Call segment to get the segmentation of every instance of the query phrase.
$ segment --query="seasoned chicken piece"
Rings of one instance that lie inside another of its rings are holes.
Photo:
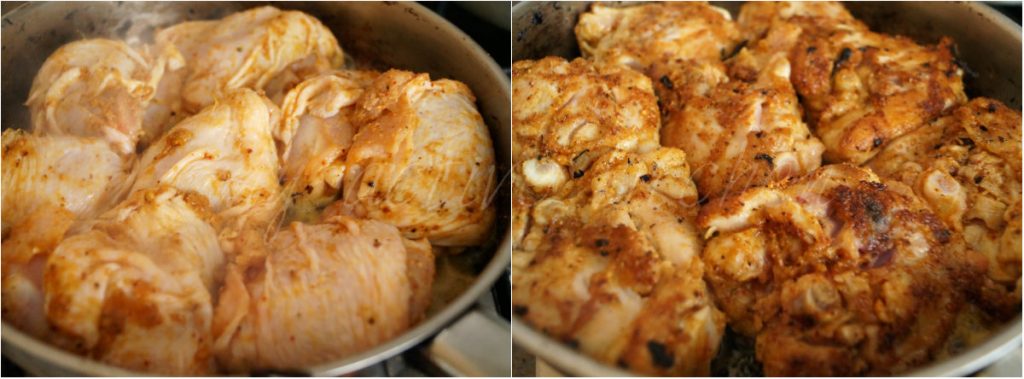
[[[343,53],[332,33],[316,18],[298,11],[282,11],[274,7],[264,6],[233,14],[215,22],[187,22],[161,31],[157,36],[157,41],[169,41],[178,46],[185,59],[188,72],[181,89],[184,109],[190,112],[196,112],[237,88],[267,90],[270,98],[282,97],[289,88],[286,83],[296,84],[303,78],[328,69],[341,67],[343,60]]]
[[[699,257],[701,246],[693,221],[697,210],[697,194],[691,180],[685,154],[676,148],[661,148],[644,154],[617,151],[595,158],[573,185],[563,187],[562,192],[535,202],[526,221],[524,234],[513,247],[512,303],[514,311],[530,324],[596,358],[640,373],[656,375],[708,375],[711,359],[716,353],[724,329],[725,317],[714,307],[703,279],[703,266]]]
[[[291,197],[292,203],[288,211],[288,219],[310,221],[315,219],[319,210],[328,205],[339,194],[345,169],[345,158],[358,127],[351,122],[352,110],[356,101],[378,74],[368,71],[337,71],[304,81],[288,93],[282,104],[282,119],[273,129],[283,164],[283,178],[285,190]]]
[[[363,351],[397,336],[419,320],[428,303],[434,268],[430,245],[424,240],[414,242],[403,239],[395,227],[381,222],[338,216],[313,225],[294,222],[276,234],[268,243],[271,253],[262,264],[246,270],[230,269],[218,303],[213,335],[216,340],[214,351],[221,366],[231,372],[249,372],[257,370],[288,370],[338,359]]]
[[[145,51],[137,51],[123,42],[104,39],[89,39],[73,42],[63,46],[47,58],[35,78],[26,104],[32,114],[34,132],[46,135],[65,135],[103,138],[120,154],[135,153],[136,145],[143,133],[143,118],[148,102],[152,99],[165,70],[179,69],[184,62],[174,49],[165,50],[153,57]]]
[[[744,41],[734,55],[727,60],[730,77],[748,81],[755,81],[759,74],[773,60],[780,56],[789,60],[792,51],[801,40],[805,32],[809,35],[827,33],[836,30],[843,30],[863,33],[868,32],[867,26],[854,18],[841,3],[828,1],[802,2],[787,2],[747,2],[742,5],[737,21]]]
[[[785,57],[779,56],[772,60],[752,83],[729,79],[723,66],[717,62],[678,61],[657,69],[666,71],[655,87],[662,101],[663,123],[660,139],[664,145],[684,149],[694,169],[694,180],[701,195],[706,198],[714,198],[791,177],[798,177],[819,168],[824,147],[803,122],[799,102],[789,80],[790,66]]]
[[[66,349],[127,369],[171,375],[200,375],[213,373],[210,331],[212,312],[211,294],[218,285],[224,262],[215,229],[217,222],[203,195],[161,186],[136,192],[127,200],[98,218],[87,232],[68,238],[58,246],[45,266],[45,316],[63,338],[56,341]]]
[[[743,62],[735,71],[749,73],[752,61],[763,62],[779,52],[786,52],[792,65],[792,82],[807,111],[810,124],[824,144],[826,161],[861,164],[876,154],[884,144],[936,118],[967,99],[963,91],[962,71],[955,61],[952,39],[944,38],[936,45],[922,46],[907,38],[874,33],[833,6],[810,7],[766,4],[745,6],[741,11],[740,24],[742,29],[754,31],[764,28],[767,20],[772,20],[764,41],[754,41],[753,57],[736,57]]]
[[[149,147],[141,157],[136,180],[132,188],[133,192],[167,183],[181,190],[194,191],[207,197],[214,213],[229,211],[232,218],[258,205],[277,200],[280,196],[280,186],[278,180],[279,162],[272,131],[279,119],[279,110],[264,97],[248,89],[240,89],[229,94],[201,112],[181,122]]]
[[[442,246],[470,246],[479,244],[489,237],[496,213],[489,201],[496,187],[494,152],[488,129],[474,103],[475,98],[469,88],[460,82],[449,80],[430,81],[429,75],[392,70],[377,77],[355,105],[351,120],[360,128],[346,157],[343,184],[343,200],[351,215],[383,221],[397,226],[407,239],[428,238],[431,244]]]
[[[144,147],[163,136],[165,132],[182,120],[195,113],[198,109],[191,112],[185,108],[182,90],[190,71],[187,67],[185,57],[192,61],[196,59],[196,51],[206,39],[212,29],[218,21],[191,21],[177,24],[169,28],[160,31],[156,34],[154,47],[162,51],[166,50],[177,52],[183,64],[183,68],[166,72],[159,82],[154,95],[145,111],[143,122],[144,134],[140,142]]]
[[[854,18],[840,2],[830,1],[759,1],[744,3],[741,7],[736,22],[744,41],[753,42],[764,39],[767,34],[771,34],[775,28],[779,28],[783,24],[792,24],[798,28],[811,30],[854,29],[867,30],[866,26]]]
[[[627,66],[650,75],[649,69],[652,64],[680,59],[718,61],[732,52],[739,39],[739,33],[728,12],[703,2],[669,2],[616,8],[595,4],[589,12],[581,14],[575,32],[583,56],[606,64]]]
[[[798,181],[753,189],[702,208],[698,223],[708,240],[703,254],[708,280],[719,306],[725,311],[734,330],[756,337],[756,353],[766,375],[801,376],[891,375],[930,361],[943,346],[966,295],[978,284],[986,263],[971,253],[960,235],[951,233],[914,193],[898,182],[883,183],[871,172],[846,164],[824,166]]]
[[[3,209],[2,226],[4,239],[20,234],[13,231],[39,213],[50,212],[58,208],[66,209],[74,218],[83,220],[95,217],[121,200],[130,184],[130,173],[135,160],[120,156],[101,139],[96,138],[65,136],[38,136],[16,129],[7,129],[2,133],[3,153],[2,167],[3,177]]]
[[[130,171],[134,160],[121,156],[100,138],[53,135],[49,136],[33,135],[17,129],[3,131],[2,188],[2,283],[3,319],[22,330],[40,337],[47,333],[45,319],[39,316],[42,312],[42,267],[53,248],[60,242],[68,230],[112,207],[122,198],[130,185]]]
[[[656,100],[650,79],[630,69],[616,66],[596,65],[587,60],[577,59],[571,62],[554,56],[535,61],[518,61],[513,66],[513,138],[512,153],[518,180],[523,180],[527,188],[538,193],[552,193],[562,184],[583,173],[575,166],[584,166],[590,162],[579,154],[587,152],[589,156],[597,156],[611,149],[627,151],[647,152],[658,147],[658,130],[660,122]]]
[[[949,115],[894,140],[866,165],[880,175],[901,181],[913,189],[952,230],[963,233],[970,248],[988,258],[988,277],[996,283],[990,284],[991,290],[1002,295],[994,299],[982,296],[989,310],[1008,316],[1020,310],[1021,245],[1021,114],[992,99],[978,98],[958,108]]]

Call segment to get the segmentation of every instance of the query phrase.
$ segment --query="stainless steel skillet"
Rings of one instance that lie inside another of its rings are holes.
[[[388,2],[381,3],[283,2],[270,4],[280,8],[301,10],[317,17],[334,32],[344,50],[362,64],[382,68],[392,67],[431,74],[432,78],[449,78],[465,82],[478,98],[478,106],[490,130],[497,158],[497,179],[502,180],[510,168],[510,90],[508,78],[489,55],[460,30],[427,9],[414,3]],[[475,309],[474,304],[506,270],[510,262],[509,221],[509,181],[500,182],[493,201],[500,215],[491,241],[481,248],[469,250],[455,257],[439,259],[434,302],[425,321],[396,338],[365,352],[313,367],[299,367],[288,374],[329,375],[351,374],[434,338],[425,348],[438,365],[452,373],[482,376],[507,376],[511,373],[509,327],[505,320],[498,320]],[[86,37],[135,38],[150,40],[156,28],[188,20],[220,18],[230,13],[267,3],[155,2],[53,2],[23,4],[13,9],[4,6],[2,26],[2,128],[24,128],[29,125],[30,115],[23,105],[36,72],[48,55],[65,43]],[[33,338],[4,323],[2,327],[2,353],[31,374],[46,376],[104,376],[139,375],[59,350]]]
[[[847,2],[847,6],[855,16],[864,21],[874,30],[907,36],[924,43],[934,43],[942,36],[949,36],[957,42],[961,59],[973,73],[964,79],[969,97],[985,96],[997,99],[1019,110],[1021,106],[1021,27],[983,3],[958,2]],[[512,7],[512,60],[537,59],[547,56],[559,56],[571,59],[580,56],[573,29],[580,14],[589,8],[590,2],[521,2]],[[1022,319],[1019,315],[993,333],[988,340],[948,359],[938,361],[903,374],[911,376],[962,376],[974,373],[1018,348],[1021,344]],[[596,361],[547,336],[513,315],[512,323],[513,339],[516,343],[564,373],[581,376],[629,376],[629,372]],[[736,2],[712,2],[736,15],[741,4]]]

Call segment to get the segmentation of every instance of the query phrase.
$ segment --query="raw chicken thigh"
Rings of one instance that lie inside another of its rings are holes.
[[[66,44],[49,56],[34,80],[27,104],[31,110],[35,134],[66,135],[105,139],[120,154],[135,153],[136,144],[143,135],[143,119],[148,103],[153,97],[165,71],[180,68],[183,63],[181,57],[172,49],[162,51],[154,57],[144,51],[137,51],[123,42],[104,39],[87,39]]]
[[[343,65],[343,53],[332,33],[316,18],[298,11],[283,11],[273,7],[264,6],[233,14],[215,22],[192,22],[180,24],[160,32],[156,40],[175,44],[185,57],[187,72],[180,91],[185,111],[195,112],[238,88],[267,90],[270,98],[282,97],[287,90],[286,81],[296,85],[302,78]]]
[[[217,306],[214,333],[216,340],[214,351],[221,366],[231,372],[250,372],[258,370],[285,370],[316,364],[363,351],[400,334],[420,319],[427,305],[434,271],[433,258],[429,243],[404,240],[395,227],[381,222],[336,215],[317,224],[292,223],[277,233],[265,247],[271,252],[264,262],[251,267],[230,269]]]
[[[407,239],[428,238],[431,244],[442,246],[465,246],[478,245],[487,239],[495,218],[495,211],[489,200],[496,187],[494,152],[489,132],[475,105],[475,98],[469,88],[460,82],[449,80],[430,81],[429,75],[393,70],[378,76],[357,103],[351,119],[360,127],[346,159],[343,192],[343,200],[351,215],[388,222],[397,227]]]
[[[42,312],[42,267],[53,248],[60,242],[68,230],[112,207],[124,196],[130,184],[130,173],[134,158],[127,158],[113,151],[106,141],[98,138],[69,136],[40,136],[13,129],[3,131],[2,190],[3,210],[2,281],[3,319],[32,334],[39,336],[46,334],[45,319],[39,316]]]
[[[128,369],[172,375],[200,375],[213,373],[210,327],[213,313],[212,295],[223,274],[224,256],[220,249],[215,228],[217,221],[203,195],[166,186],[137,191],[126,201],[98,218],[87,232],[68,238],[59,245],[47,263],[45,273],[46,317],[63,338],[55,340],[65,348]]]
[[[378,74],[370,71],[337,71],[306,80],[289,92],[282,103],[282,119],[275,127],[274,132],[283,164],[282,173],[285,191],[291,198],[288,219],[308,221],[314,220],[319,212],[336,198],[340,192],[345,169],[345,158],[358,127],[351,122],[352,111],[357,100]]]
[[[166,184],[182,190],[194,191],[208,198],[213,213],[230,212],[230,218],[259,205],[280,199],[280,186],[278,181],[279,163],[271,129],[279,122],[279,110],[264,97],[247,88],[234,91],[194,116],[182,121],[148,148],[141,157],[136,180],[132,188],[133,192]]]

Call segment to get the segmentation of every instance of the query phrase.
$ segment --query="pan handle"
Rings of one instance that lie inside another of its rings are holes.
[[[511,377],[511,341],[510,326],[507,321],[498,319],[474,308],[438,334],[425,351],[432,362],[450,374],[458,376],[487,377]]]

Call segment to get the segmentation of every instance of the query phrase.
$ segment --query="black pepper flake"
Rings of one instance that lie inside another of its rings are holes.
[[[666,75],[664,75],[659,78],[660,83],[668,89],[670,89],[670,90],[674,88],[674,85],[670,78]]]
[[[773,157],[767,154],[761,153],[757,154],[753,157],[757,160],[762,160],[766,161],[769,165],[773,165]]]
[[[602,257],[607,257],[609,254],[609,252],[605,250],[600,250],[599,253]]]
[[[811,46],[806,49],[806,53],[810,54],[811,53],[815,52],[817,49],[817,47],[815,46]]]
[[[543,17],[541,13],[539,12],[534,12],[532,16],[532,20],[533,25],[538,25],[543,23]]]
[[[841,66],[847,61],[849,60],[852,55],[852,50],[848,48],[843,48],[836,60],[834,64],[833,71],[837,70]]]
[[[584,175],[584,171],[582,170],[577,170],[573,172],[573,178],[576,179],[577,179],[583,176]]]
[[[963,137],[958,140],[960,141],[961,145],[968,146],[969,149],[974,149],[975,145],[974,141],[972,139],[965,137]]]
[[[875,137],[873,141],[873,147],[878,147],[882,145],[884,141],[882,138],[879,137]]]
[[[982,125],[980,125],[980,129],[984,132],[988,132],[988,128],[986,126]]]
[[[983,176],[982,176],[978,175],[980,176],[975,176],[973,179],[975,184],[980,184],[983,180]]]
[[[524,316],[529,312],[529,308],[527,306],[519,305],[513,305],[512,309],[515,314],[519,316]]]
[[[606,239],[597,239],[595,242],[595,246],[598,247],[604,247],[609,245],[609,241]]]
[[[997,109],[997,105],[994,103],[990,103],[987,108],[988,112],[992,113],[996,111]]]
[[[566,341],[566,344],[570,347],[574,349],[578,349],[579,347],[579,341],[576,339],[570,339]]]
[[[645,174],[640,177],[640,179],[644,182],[650,182],[651,178],[651,175],[647,174]]]
[[[759,131],[755,133],[755,137],[758,138],[762,138],[764,134],[764,132],[763,131]]]
[[[737,55],[742,49],[746,47],[749,41],[747,40],[742,40],[727,56],[723,57],[723,60],[732,58],[733,57]]]
[[[866,198],[863,204],[867,214],[874,224],[881,224],[884,219],[884,206],[874,198]]]
[[[665,369],[671,368],[674,364],[674,358],[670,353],[665,345],[656,341],[651,340],[647,342],[647,347],[651,356],[652,363],[656,366]]]

